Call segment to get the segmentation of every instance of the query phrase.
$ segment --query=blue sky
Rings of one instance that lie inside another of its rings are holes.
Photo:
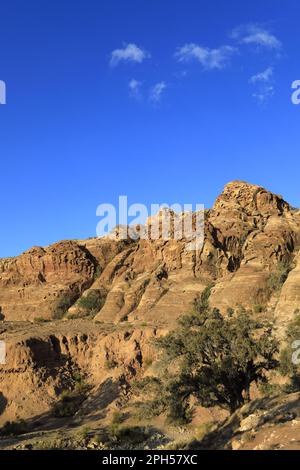
[[[96,207],[103,202],[116,203],[119,195],[128,195],[129,203],[204,203],[208,208],[228,181],[239,179],[262,185],[281,194],[295,206],[300,206],[299,179],[299,141],[300,107],[291,104],[291,83],[300,77],[299,0],[254,0],[250,1],[224,0],[62,0],[2,0],[1,5],[0,43],[1,47],[0,77],[7,85],[7,105],[0,105],[0,150],[2,177],[0,256],[14,256],[34,245],[46,245],[60,239],[94,237],[97,223]]]

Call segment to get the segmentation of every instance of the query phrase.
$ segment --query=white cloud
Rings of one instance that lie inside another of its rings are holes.
[[[111,54],[110,65],[112,66],[116,66],[122,61],[127,62],[142,63],[146,59],[151,57],[150,53],[139,47],[135,44],[131,43],[129,44],[125,44],[123,48],[119,49],[115,49]]]
[[[270,86],[266,86],[260,89],[252,95],[255,99],[256,99],[261,103],[265,102],[265,101],[273,96],[275,92],[274,86],[272,85],[268,85]]]
[[[225,45],[219,48],[215,49],[211,49],[200,46],[194,43],[185,44],[185,45],[178,49],[175,55],[179,62],[188,62],[194,60],[198,61],[205,69],[221,69],[225,67],[229,61],[232,56],[238,52],[237,48]]]
[[[156,84],[151,88],[150,93],[150,100],[155,103],[158,103],[161,99],[162,94],[167,87],[166,83],[163,81]]]
[[[232,37],[240,42],[245,44],[254,45],[277,50],[281,49],[282,45],[278,38],[267,30],[258,25],[252,24],[243,25],[235,29],[232,33]]]
[[[254,84],[258,82],[268,82],[272,79],[273,75],[273,69],[272,67],[268,67],[265,71],[262,72],[252,76],[249,80],[250,83]]]
[[[131,79],[129,83],[129,86],[130,94],[133,98],[138,99],[138,100],[142,98],[141,91],[142,82],[135,79]]]
[[[252,76],[249,80],[249,83],[255,86],[256,91],[251,95],[261,103],[265,102],[268,99],[273,96],[275,92],[273,76],[273,67],[269,67],[262,72]]]

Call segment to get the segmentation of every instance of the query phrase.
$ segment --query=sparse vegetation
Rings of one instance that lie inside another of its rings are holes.
[[[292,267],[290,263],[287,263],[279,262],[275,270],[270,274],[268,279],[267,281],[267,285],[272,292],[277,291],[279,291],[286,280],[290,271],[291,271]]]
[[[1,305],[0,308],[0,321],[4,321],[5,319],[5,315],[3,313]]]
[[[266,310],[266,306],[261,304],[255,304],[253,307],[253,312],[256,313],[261,313],[265,311]]]
[[[148,435],[147,431],[144,427],[136,426],[121,426],[117,424],[111,424],[108,429],[108,434],[109,438],[112,442],[116,442],[124,444],[136,445],[142,443],[147,439]]]
[[[282,394],[282,387],[278,384],[274,384],[272,383],[269,382],[261,384],[260,388],[260,392],[265,396],[267,397],[271,397],[279,395],[281,392]]]
[[[75,300],[73,294],[69,293],[66,293],[60,297],[57,302],[54,309],[54,316],[53,314],[54,319],[62,319]]]
[[[107,370],[111,370],[115,368],[116,366],[117,368],[117,364],[115,360],[107,358],[105,362],[105,369]]]
[[[78,432],[78,437],[82,439],[86,439],[89,435],[89,434],[91,431],[91,430],[88,426],[84,426],[80,428]]]
[[[280,358],[280,366],[279,370],[283,376],[289,377],[290,383],[286,387],[286,392],[294,392],[300,390],[300,365],[299,360],[300,352],[300,314],[298,308],[294,313],[294,317],[288,326],[286,333],[286,347],[281,351]]]
[[[46,323],[52,320],[41,317],[37,317],[35,318],[34,319],[34,323]]]
[[[201,313],[205,311],[209,308],[209,299],[212,290],[215,284],[211,283],[207,286],[206,286],[202,293],[201,293],[199,297],[197,297],[194,303],[194,307],[196,312],[200,312]]]
[[[102,294],[100,290],[96,289],[95,289],[88,291],[88,294],[80,298],[77,303],[78,307],[81,309],[83,317],[84,316],[88,316],[86,315],[92,316],[96,315],[101,309],[103,307],[105,299],[104,299]]]
[[[112,419],[112,424],[120,424],[125,420],[125,416],[124,413],[121,412],[117,410],[113,412]]]
[[[28,427],[26,422],[23,420],[18,420],[20,421],[16,421],[10,422],[11,421],[6,422],[0,431],[0,436],[19,435],[25,433],[28,431]]]
[[[151,367],[151,366],[153,363],[153,358],[149,357],[147,357],[143,362],[144,367],[147,368]]]
[[[84,380],[83,376],[79,372],[75,372],[73,375],[74,386],[73,390],[63,390],[60,396],[60,400],[54,404],[53,408],[53,412],[54,416],[59,417],[65,417],[72,416],[79,410],[81,405],[86,398],[89,387]]]
[[[39,442],[35,444],[34,448],[36,449],[34,450],[60,450],[64,447],[63,446],[62,440],[58,439],[48,440],[50,439],[46,440],[40,441]]]
[[[229,307],[227,309],[227,316],[230,318],[234,316],[235,312],[233,308]]]
[[[270,324],[259,323],[251,318],[251,312],[244,312],[235,317],[224,318],[217,309],[209,308],[209,293],[207,289],[202,295],[199,302],[195,302],[195,310],[192,314],[182,318],[178,329],[157,340],[157,346],[161,349],[166,360],[167,365],[164,372],[155,384],[157,390],[156,397],[151,406],[159,413],[163,409],[168,412],[168,417],[172,422],[183,423],[191,419],[193,411],[191,404],[191,397],[204,407],[218,405],[228,410],[232,413],[246,401],[250,400],[250,386],[252,382],[261,383],[267,383],[267,378],[265,372],[273,369],[278,365],[274,357],[278,350],[277,341],[272,337]],[[145,408],[144,404],[139,408]]]

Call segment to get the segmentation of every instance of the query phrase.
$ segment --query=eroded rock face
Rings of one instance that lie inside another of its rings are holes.
[[[258,186],[238,181],[227,184],[211,210],[206,211],[204,229],[204,245],[200,251],[187,251],[187,241],[183,238],[176,240],[121,240],[108,238],[61,242],[46,248],[34,248],[16,258],[0,261],[0,305],[6,320],[33,320],[37,317],[55,318],[57,305],[61,297],[69,296],[71,311],[76,313],[76,300],[88,289],[98,289],[107,293],[104,305],[95,319],[106,322],[135,321],[139,320],[163,323],[169,325],[191,308],[194,299],[209,282],[215,283],[210,302],[222,310],[239,305],[250,306],[261,302],[262,296],[269,275],[279,262],[289,262],[297,251],[300,226],[299,212],[292,211],[289,205],[282,198]],[[171,214],[164,210],[158,214],[159,221]],[[150,217],[148,225],[154,221]]]
[[[73,390],[75,373],[79,373],[90,386],[96,388],[107,380],[112,378],[116,383],[121,382],[126,383],[140,373],[146,360],[155,358],[155,351],[150,341],[159,334],[155,328],[134,328],[130,327],[115,331],[93,324],[87,320],[72,321],[22,327],[14,329],[7,326],[7,331],[0,333],[0,339],[6,343],[6,365],[0,365],[0,425],[9,420],[42,416],[48,411],[58,398],[62,390]],[[3,406],[1,410],[1,398]]]
[[[74,241],[62,241],[46,248],[34,247],[16,258],[0,260],[0,301],[1,313],[5,320],[13,321],[28,320],[32,321],[37,318],[43,318],[47,319],[55,317],[59,303],[66,300],[66,307],[72,305],[93,282],[98,269],[114,256],[115,252],[107,243],[99,244],[96,248],[91,241],[87,240],[84,245]],[[86,245],[92,246],[89,251]],[[98,259],[93,255],[94,251]]]
[[[209,283],[214,283],[210,299],[211,304],[220,308],[222,312],[240,305],[248,308],[261,302],[274,310],[278,331],[283,331],[300,302],[299,257],[300,212],[294,210],[280,197],[258,186],[236,181],[228,184],[211,209],[206,211],[204,227],[204,244],[200,251],[188,251],[186,239],[155,240],[107,238],[60,242],[45,248],[35,247],[16,258],[0,260],[0,296],[1,318],[7,320],[0,324],[0,338],[7,343],[7,363],[0,367],[0,421],[37,416],[49,411],[61,390],[72,386],[74,371],[78,370],[85,375],[90,385],[98,387],[111,377],[116,381],[130,381],[135,375],[145,372],[145,363],[152,361],[155,356],[152,340],[175,326],[179,316],[190,311],[194,300]],[[90,289],[103,293],[103,305],[93,319],[70,320],[69,313],[75,316],[78,311],[78,299],[89,294]],[[280,292],[271,297],[267,288],[269,276],[280,263],[292,263],[292,268]],[[59,312],[64,321],[54,321],[44,324],[28,323],[38,318],[52,320],[57,316],[58,303],[65,299],[64,310]],[[165,210],[158,214],[159,221],[169,215]]]

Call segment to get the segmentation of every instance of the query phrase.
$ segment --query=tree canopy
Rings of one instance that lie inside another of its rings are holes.
[[[157,345],[162,351],[167,365],[160,379],[161,385],[158,389],[160,401],[168,411],[170,418],[178,421],[187,419],[190,411],[190,404],[192,396],[200,405],[207,407],[217,405],[227,409],[232,413],[246,401],[250,398],[250,385],[254,382],[267,382],[266,372],[276,367],[277,362],[274,356],[278,351],[278,344],[271,334],[271,326],[267,323],[260,323],[253,319],[251,312],[244,311],[225,317],[220,314],[219,310],[210,308],[209,303],[210,286],[203,293],[199,300],[195,302],[195,308],[193,313],[181,318],[178,328],[156,341]]]

